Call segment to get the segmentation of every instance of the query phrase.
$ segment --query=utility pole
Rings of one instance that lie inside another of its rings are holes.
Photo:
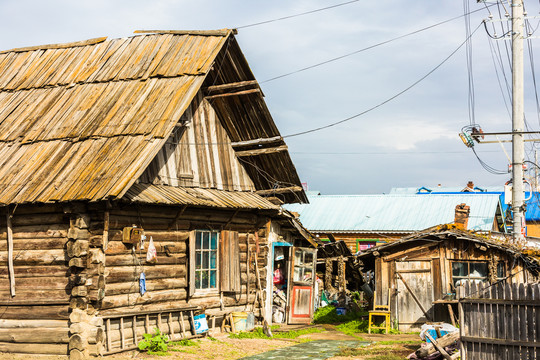
[[[523,174],[524,152],[524,141],[523,137],[524,123],[524,114],[523,59],[524,19],[523,0],[512,0],[511,8],[512,18],[512,133],[512,202],[513,224],[513,237],[514,241],[523,239],[522,226],[524,218],[524,197]]]

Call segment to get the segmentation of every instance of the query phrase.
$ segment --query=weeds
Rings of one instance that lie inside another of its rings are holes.
[[[148,351],[149,354],[163,356],[168,355],[167,351],[168,347],[169,338],[166,334],[162,334],[162,332],[156,326],[154,334],[144,334],[142,340],[138,344],[139,350],[144,351]]]
[[[290,339],[294,339],[302,335],[313,333],[318,333],[324,331],[318,328],[309,328],[307,329],[293,330],[285,332],[274,332],[272,338]],[[234,334],[234,333],[229,335],[230,338],[239,339],[253,339],[257,338],[266,339],[270,339],[264,333],[262,328],[259,327],[250,332],[242,332]],[[280,326],[272,326],[272,330],[276,330]]]

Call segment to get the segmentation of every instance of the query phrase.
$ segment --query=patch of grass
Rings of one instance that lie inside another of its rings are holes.
[[[285,332],[273,332],[273,338],[294,339],[302,335],[313,333],[318,333],[324,331],[318,328],[306,328],[308,329],[293,330]],[[272,339],[265,335],[262,328],[259,327],[250,332],[242,332],[234,334],[230,334],[229,337],[236,339],[253,339],[257,338],[266,339]],[[272,329],[275,330],[279,328],[279,326],[276,327],[272,326]]]
[[[189,339],[183,339],[175,342],[171,342],[170,345],[177,346],[195,346],[199,347],[200,345],[198,341],[196,341]]]
[[[360,311],[356,312],[352,311],[348,311],[345,315],[338,315],[335,307],[331,305],[327,305],[327,306],[319,308],[317,310],[314,314],[313,323],[318,324],[333,324],[347,322],[353,320],[357,320],[368,315],[368,311]]]

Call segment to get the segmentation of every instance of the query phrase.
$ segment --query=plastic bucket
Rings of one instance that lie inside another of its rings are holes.
[[[337,315],[345,315],[346,313],[346,308],[342,307],[337,307],[336,310]]]
[[[255,326],[255,318],[254,313],[250,312],[247,314],[246,330],[249,331],[253,330]]]
[[[232,312],[232,315],[235,328],[236,331],[245,331],[247,327],[247,317],[248,317],[246,312]]]

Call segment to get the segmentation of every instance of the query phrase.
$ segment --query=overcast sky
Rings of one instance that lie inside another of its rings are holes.
[[[267,104],[283,136],[326,125],[358,114],[396,95],[428,73],[452,53],[466,39],[465,22],[462,18],[414,35],[305,71],[269,82],[265,80],[331,59],[464,14],[463,1],[423,1],[361,0],[356,2],[311,14],[239,29],[237,39],[266,97]],[[410,90],[379,108],[345,123],[324,130],[286,139],[292,157],[302,181],[307,182],[310,190],[320,190],[323,194],[384,193],[393,187],[448,186],[464,186],[470,179],[480,186],[502,185],[511,175],[492,175],[481,167],[471,150],[466,148],[458,137],[461,128],[469,124],[468,81],[465,46],[432,74]],[[179,30],[233,28],[305,12],[341,3],[346,0],[248,1],[200,0],[194,1],[168,0],[124,0],[60,1],[0,0],[0,49],[6,49],[43,44],[68,42],[103,36],[112,38],[132,36],[136,29],[175,29]],[[496,75],[487,34],[482,26],[472,38],[476,122],[486,131],[511,131],[511,120]],[[531,131],[540,128],[526,46],[525,76],[526,116]],[[480,157],[495,169],[506,169],[508,162],[500,144],[476,146]],[[482,4],[469,0],[470,10],[485,9],[471,16],[471,28],[475,29],[489,14]],[[508,63],[505,47],[511,45],[506,41],[492,41],[493,46],[499,46],[504,63]],[[529,15],[538,15],[538,2],[527,0]],[[528,142],[528,155],[534,159],[532,147]],[[533,47],[540,48],[539,40],[533,40]],[[492,7],[493,16],[498,17],[497,9]],[[510,80],[507,65],[505,76]],[[499,68],[499,77],[504,80]]]

